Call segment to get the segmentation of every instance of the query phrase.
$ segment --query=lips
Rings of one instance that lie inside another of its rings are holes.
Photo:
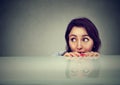
[[[82,51],[78,52],[80,51],[76,51],[81,54],[82,53],[86,53]]]
[[[86,54],[83,54],[86,52],[77,52],[80,53],[81,58],[82,57],[86,56]]]
[[[83,56],[87,56],[83,53],[81,53],[80,56],[85,57]]]

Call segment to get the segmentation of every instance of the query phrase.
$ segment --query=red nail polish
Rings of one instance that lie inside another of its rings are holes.
[[[84,57],[86,55],[83,53],[81,53],[80,56]]]

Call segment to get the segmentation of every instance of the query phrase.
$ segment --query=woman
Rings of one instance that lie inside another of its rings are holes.
[[[85,18],[78,18],[74,19],[69,23],[67,28],[66,30],[65,37],[67,46],[66,47],[66,51],[61,55],[71,57],[78,56],[76,57],[85,56],[98,56],[99,54],[99,49],[101,45],[101,40],[100,40],[98,31],[96,27],[89,19]]]

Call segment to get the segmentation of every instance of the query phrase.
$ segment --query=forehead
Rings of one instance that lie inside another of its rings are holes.
[[[70,36],[71,35],[75,35],[79,36],[88,35],[88,34],[85,28],[83,27],[73,27],[69,35]]]

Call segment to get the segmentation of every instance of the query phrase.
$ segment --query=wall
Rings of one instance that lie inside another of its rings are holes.
[[[111,1],[105,0],[18,0],[2,0],[4,1],[0,1],[0,25],[1,43],[0,41],[1,48],[0,55],[3,56],[36,56],[47,55],[51,55],[58,51],[64,50],[65,49],[65,45],[64,34],[67,26],[71,19],[78,17],[86,17],[92,20],[95,24],[99,31],[102,42],[101,53],[104,54],[120,54],[120,48],[118,47],[120,42],[119,39],[119,34],[120,28],[119,30],[120,18],[120,5],[119,0],[109,0]]]

